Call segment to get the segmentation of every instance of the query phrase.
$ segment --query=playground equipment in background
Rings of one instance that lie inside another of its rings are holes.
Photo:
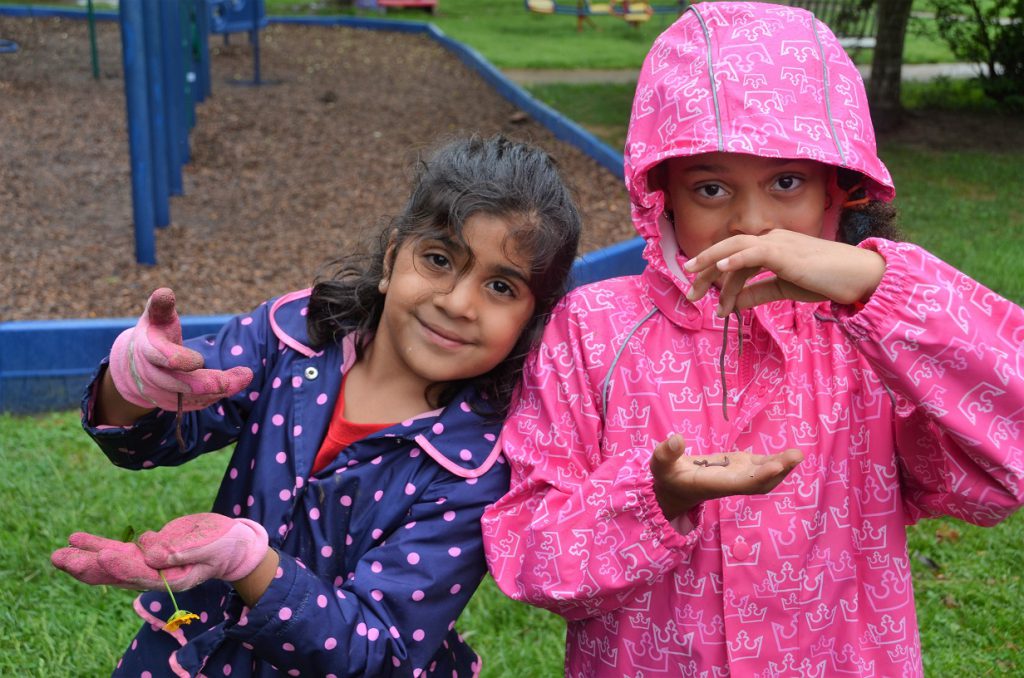
[[[356,5],[361,8],[379,11],[383,13],[389,8],[401,8],[422,9],[427,11],[431,14],[435,14],[440,0],[357,0]]]
[[[120,0],[119,8],[128,128],[136,259],[139,264],[156,264],[155,228],[170,225],[169,196],[183,194],[182,168],[190,159],[189,134],[195,123],[195,105],[205,100],[211,91],[209,44],[209,33],[248,32],[253,46],[254,78],[251,84],[260,85],[258,31],[267,23],[263,0]]]
[[[208,38],[209,30],[206,0],[120,0],[119,9],[129,145],[136,261],[143,264],[156,264],[154,227],[164,227],[170,224],[169,196],[183,194],[182,167],[190,158],[189,133],[195,122],[195,105],[203,101],[210,92]]]
[[[594,3],[589,0],[524,0],[524,7],[531,12],[542,14],[558,14],[573,15],[577,17],[577,30],[582,32],[585,22],[594,26],[592,16],[613,16],[624,20],[635,28],[647,21],[655,14],[682,13],[690,3],[686,0],[679,0],[665,4],[658,4],[633,0],[610,0],[606,2]]]
[[[238,84],[251,84],[257,86],[262,85],[260,66],[259,31],[268,24],[264,0],[205,0],[209,14],[209,32],[223,35],[224,45],[229,43],[229,34],[243,32],[248,33],[253,55],[253,78],[251,82]]]

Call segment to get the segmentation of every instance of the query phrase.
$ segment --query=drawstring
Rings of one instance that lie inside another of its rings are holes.
[[[726,378],[725,362],[728,340],[728,333],[730,314],[724,318],[723,331],[723,337],[722,346],[719,358],[719,364],[721,383],[723,392],[722,401],[723,416],[726,421],[729,421],[727,404],[728,398],[728,392]],[[738,351],[739,360],[742,360],[743,344],[742,317],[737,309],[731,314],[737,317]]]

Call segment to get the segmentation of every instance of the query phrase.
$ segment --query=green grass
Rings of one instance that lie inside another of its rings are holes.
[[[210,454],[182,467],[133,472],[114,468],[78,427],[77,414],[64,412],[35,417],[0,416],[0,468],[5,469],[0,485],[0,535],[0,638],[5,639],[0,657],[0,676],[106,676],[140,624],[130,606],[135,594],[109,587],[88,587],[51,568],[47,556],[75,530],[85,529],[117,538],[129,525],[137,530],[158,527],[169,517],[208,509],[227,459],[224,453]],[[1024,616],[1024,598],[1018,545],[1024,542],[1024,514],[1018,514],[992,530],[945,519],[924,521],[909,532],[925,666],[929,677],[1024,675],[1024,634],[1020,621]],[[484,659],[484,676],[561,676],[565,624],[556,616],[506,599],[487,578],[460,620],[459,628]],[[917,558],[924,555],[942,568],[937,572]]]
[[[559,15],[540,15],[526,11],[522,0],[439,0],[439,12],[433,16],[421,10],[391,10],[385,15],[344,7],[330,0],[265,0],[268,14],[283,15],[315,15],[354,14],[400,20],[433,22],[448,35],[471,46],[499,68],[524,68],[561,69],[567,68],[638,69],[654,39],[675,19],[676,14],[657,14],[640,27],[634,28],[616,17],[593,17],[593,24],[577,33],[575,16]],[[917,27],[929,25],[927,20],[914,20],[906,38],[904,57],[905,63],[935,63],[955,60],[943,42],[923,33]],[[1,4],[34,4],[44,6],[74,6],[77,0],[4,0]],[[856,56],[858,63],[870,63],[871,50],[860,50]],[[915,5],[915,10],[927,11],[927,5],[920,0]],[[96,0],[97,9],[110,9],[110,5]],[[655,0],[666,5],[671,0]]]
[[[209,455],[180,468],[131,473],[112,467],[79,428],[74,412],[35,417],[0,416],[0,494],[2,547],[0,551],[0,675],[39,676],[106,676],[139,624],[129,605],[135,594],[111,588],[83,586],[49,566],[48,556],[76,528],[119,537],[128,525],[138,530],[159,526],[170,516],[208,509],[227,459],[224,454]],[[950,520],[925,521],[909,531],[925,666],[928,676],[1024,675],[1024,605],[1018,544],[1024,543],[1024,515],[1019,513],[995,529],[977,528]],[[1024,192],[1015,189],[1024,175],[1024,153],[954,153],[893,146],[881,151],[896,180],[903,221],[911,238],[1017,303],[1024,303]],[[601,29],[576,33],[573,18],[528,15],[518,0],[442,0],[442,14],[434,19],[446,33],[473,46],[499,67],[636,68],[657,32],[652,24],[635,31],[613,19],[600,20]],[[484,659],[484,676],[561,676],[564,623],[554,615],[506,600],[488,578],[461,619],[460,628]],[[630,84],[532,87],[533,94],[595,131],[614,147],[622,148],[633,88]],[[905,100],[911,105],[959,102],[960,106],[978,107],[978,98],[969,83],[905,86]],[[267,0],[271,12],[304,12],[297,0]],[[916,557],[923,554],[942,567],[938,573]],[[425,20],[424,13],[402,12],[404,19]],[[914,41],[908,37],[908,62]]]
[[[136,594],[111,587],[89,587],[52,568],[48,554],[66,543],[67,534],[83,529],[119,539],[130,526],[136,531],[156,529],[173,516],[208,510],[228,459],[227,451],[206,455],[184,466],[137,472],[114,468],[81,429],[75,412],[65,412],[33,417],[0,416],[0,507],[0,533],[3,545],[0,549],[0,676],[107,676],[141,623],[130,605]],[[460,622],[460,628],[486,662],[485,676],[506,676],[530,667],[531,676],[556,676],[561,673],[565,624],[552,614],[510,601],[487,579]]]

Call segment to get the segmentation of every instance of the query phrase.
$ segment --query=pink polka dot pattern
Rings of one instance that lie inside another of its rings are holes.
[[[204,666],[204,675],[250,676],[258,672],[308,676],[327,675],[350,651],[378,657],[385,665],[368,666],[369,675],[387,674],[397,666],[404,676],[429,668],[432,675],[469,675],[475,655],[452,634],[446,634],[437,623],[456,618],[470,597],[470,587],[456,583],[481,577],[485,569],[477,537],[462,524],[479,521],[479,507],[497,500],[507,488],[507,471],[483,474],[484,482],[471,490],[463,481],[494,448],[483,437],[497,434],[500,425],[484,424],[461,397],[448,407],[413,418],[345,448],[330,472],[311,476],[311,466],[332,412],[331,406],[344,372],[339,357],[353,353],[332,348],[306,355],[294,348],[306,329],[295,305],[288,301],[274,313],[288,340],[268,326],[269,305],[236,321],[210,345],[191,343],[212,369],[241,365],[254,371],[252,384],[243,392],[189,418],[189,439],[208,441],[206,449],[237,440],[215,506],[229,515],[259,520],[267,529],[281,560],[264,600],[274,605],[266,615],[235,609],[217,581],[214,595],[203,585],[176,595],[182,607],[195,610],[201,619],[182,631],[184,638],[194,638],[225,624],[237,631]],[[163,462],[153,452],[175,446],[173,430],[164,426],[165,416],[159,426],[119,435],[102,444],[110,456],[135,469]],[[167,635],[146,625],[123,660],[117,674],[139,676],[167,658],[152,656],[152,634]],[[165,618],[171,602],[164,592],[145,592],[140,601],[156,620]],[[407,653],[399,657],[369,646],[404,639]],[[254,643],[276,658],[271,661],[253,651]],[[465,554],[456,560],[447,552],[454,547]],[[177,653],[190,658],[188,645]]]

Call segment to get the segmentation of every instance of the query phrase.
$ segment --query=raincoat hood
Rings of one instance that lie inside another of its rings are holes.
[[[655,41],[642,67],[635,95],[625,152],[625,177],[632,204],[634,225],[647,243],[645,258],[659,269],[665,264],[677,278],[684,277],[674,262],[679,256],[672,226],[664,216],[665,194],[649,182],[649,172],[666,158],[714,152],[734,152],[774,158],[807,159],[857,171],[864,176],[868,198],[889,201],[896,195],[891,177],[878,156],[862,77],[830,29],[806,10],[782,5],[740,2],[717,2],[692,5]],[[841,199],[826,217],[826,233],[834,233]]]

